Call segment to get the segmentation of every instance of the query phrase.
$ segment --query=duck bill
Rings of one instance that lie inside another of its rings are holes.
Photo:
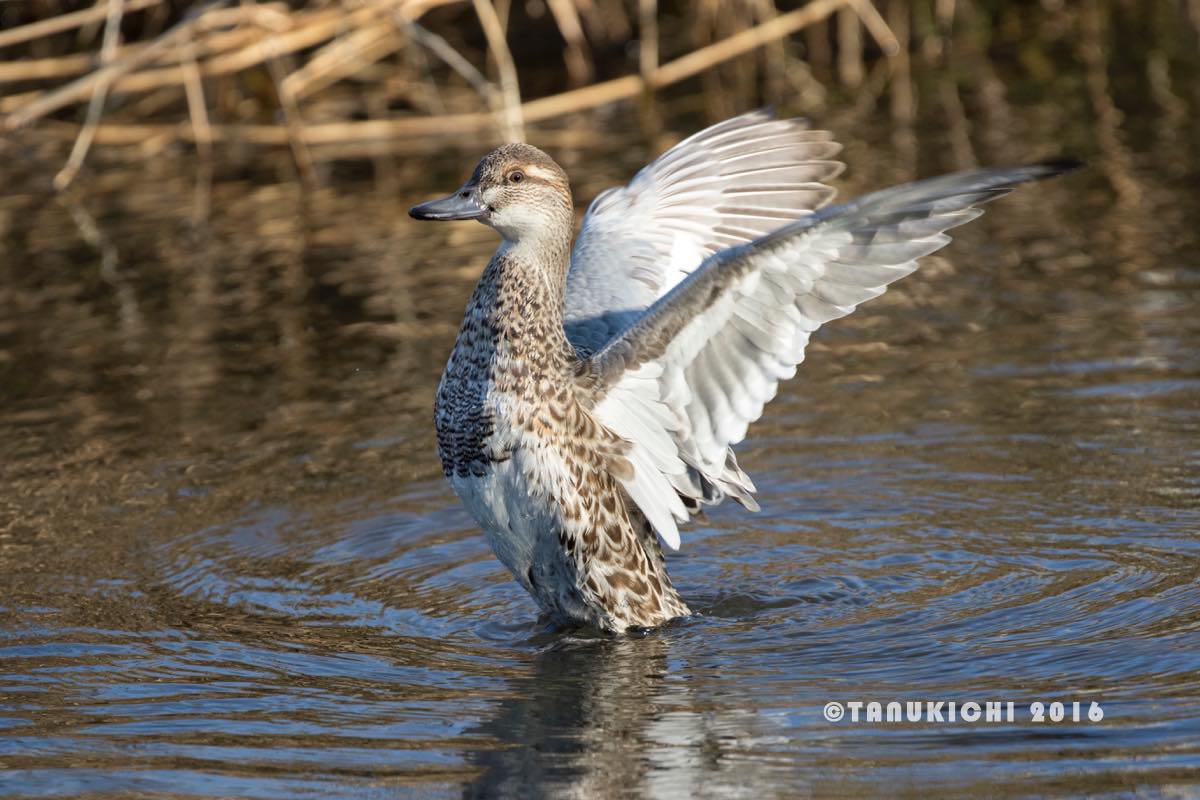
[[[482,218],[486,209],[478,199],[476,191],[466,189],[462,189],[457,192],[446,197],[420,204],[411,208],[409,213],[412,218],[420,220],[470,220]]]

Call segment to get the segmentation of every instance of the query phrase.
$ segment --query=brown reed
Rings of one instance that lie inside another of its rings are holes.
[[[0,84],[8,96],[0,99],[0,129],[13,132],[39,123],[52,141],[73,136],[72,154],[55,184],[64,189],[82,166],[91,145],[134,144],[153,138],[190,142],[207,158],[218,142],[291,147],[302,175],[311,173],[311,147],[488,132],[510,140],[524,139],[524,126],[664,89],[818,23],[835,12],[847,16],[868,33],[887,57],[895,57],[899,44],[883,18],[867,0],[814,0],[792,11],[751,15],[751,7],[736,0],[716,0],[716,13],[736,15],[733,34],[660,64],[658,3],[640,0],[637,18],[647,37],[639,43],[639,73],[593,83],[596,68],[587,38],[599,39],[597,16],[603,1],[554,0],[547,5],[564,43],[563,57],[569,85],[564,90],[523,102],[518,69],[508,42],[514,36],[493,0],[473,0],[474,23],[483,34],[484,53],[466,51],[460,30],[457,47],[433,28],[468,24],[454,0],[361,0],[340,5],[312,4],[294,8],[277,3],[231,5],[218,0],[172,20],[173,24],[147,38],[121,41],[122,22],[131,16],[170,12],[166,0],[105,0],[91,8],[27,22],[0,33]],[[383,107],[407,101],[413,109],[362,119],[351,118],[362,104],[347,98],[353,88],[386,95]],[[411,67],[414,49],[446,65],[467,87],[429,69],[418,75]],[[420,97],[438,97],[441,108],[422,113]],[[103,26],[101,42],[82,35],[88,26]],[[494,64],[496,80],[485,77],[479,62]],[[249,101],[253,114],[227,114]]]

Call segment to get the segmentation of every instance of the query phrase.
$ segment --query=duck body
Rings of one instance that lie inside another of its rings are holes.
[[[916,259],[947,244],[944,231],[979,216],[979,206],[1021,184],[1071,169],[1067,161],[962,173],[884,190],[841,206],[826,206],[834,191],[821,183],[841,170],[830,134],[758,111],[714,126],[682,142],[639,173],[628,187],[603,192],[594,202],[572,249],[573,205],[566,174],[549,156],[526,144],[504,145],[483,158],[466,184],[446,198],[415,206],[409,214],[420,220],[480,220],[504,237],[476,286],[438,389],[434,412],[439,454],[447,478],[503,564],[554,622],[620,633],[634,627],[653,627],[690,613],[667,573],[662,544],[679,547],[678,523],[729,496],[754,511],[753,486],[731,451],[802,358],[809,335],[823,323],[846,314],[916,268]]]
[[[560,299],[555,297],[555,284],[541,279],[552,250],[533,256],[524,246],[503,246],[488,264],[471,299],[437,393],[435,416],[439,453],[447,479],[483,531],[498,558],[550,617],[560,624],[588,624],[605,631],[620,632],[631,626],[651,626],[690,613],[669,580],[656,536],[636,510],[630,508],[610,470],[623,458],[624,443],[590,416],[588,395],[575,380],[581,362],[564,332]]]

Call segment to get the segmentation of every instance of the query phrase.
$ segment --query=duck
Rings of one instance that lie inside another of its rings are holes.
[[[450,195],[412,207],[410,217],[430,221],[473,220],[491,227],[502,237],[467,303],[461,327],[436,392],[434,419],[442,471],[496,554],[553,625],[619,634],[657,627],[692,613],[668,574],[664,549],[680,548],[680,525],[727,497],[756,512],[755,486],[733,453],[783,382],[794,376],[813,332],[880,294],[951,240],[946,231],[979,217],[982,205],[1018,187],[1075,169],[1080,163],[1070,159],[971,170],[898,185],[837,205],[829,182],[843,171],[833,134],[762,109],[726,120],[686,138],[637,173],[628,185],[605,190],[592,201],[574,238],[574,204],[567,174],[548,154],[526,143],[505,144],[484,155],[467,181]]]

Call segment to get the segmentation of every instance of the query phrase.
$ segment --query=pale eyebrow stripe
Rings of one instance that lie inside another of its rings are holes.
[[[555,176],[551,173],[536,166],[528,166],[524,168],[524,172],[528,175],[550,182],[555,180]]]

